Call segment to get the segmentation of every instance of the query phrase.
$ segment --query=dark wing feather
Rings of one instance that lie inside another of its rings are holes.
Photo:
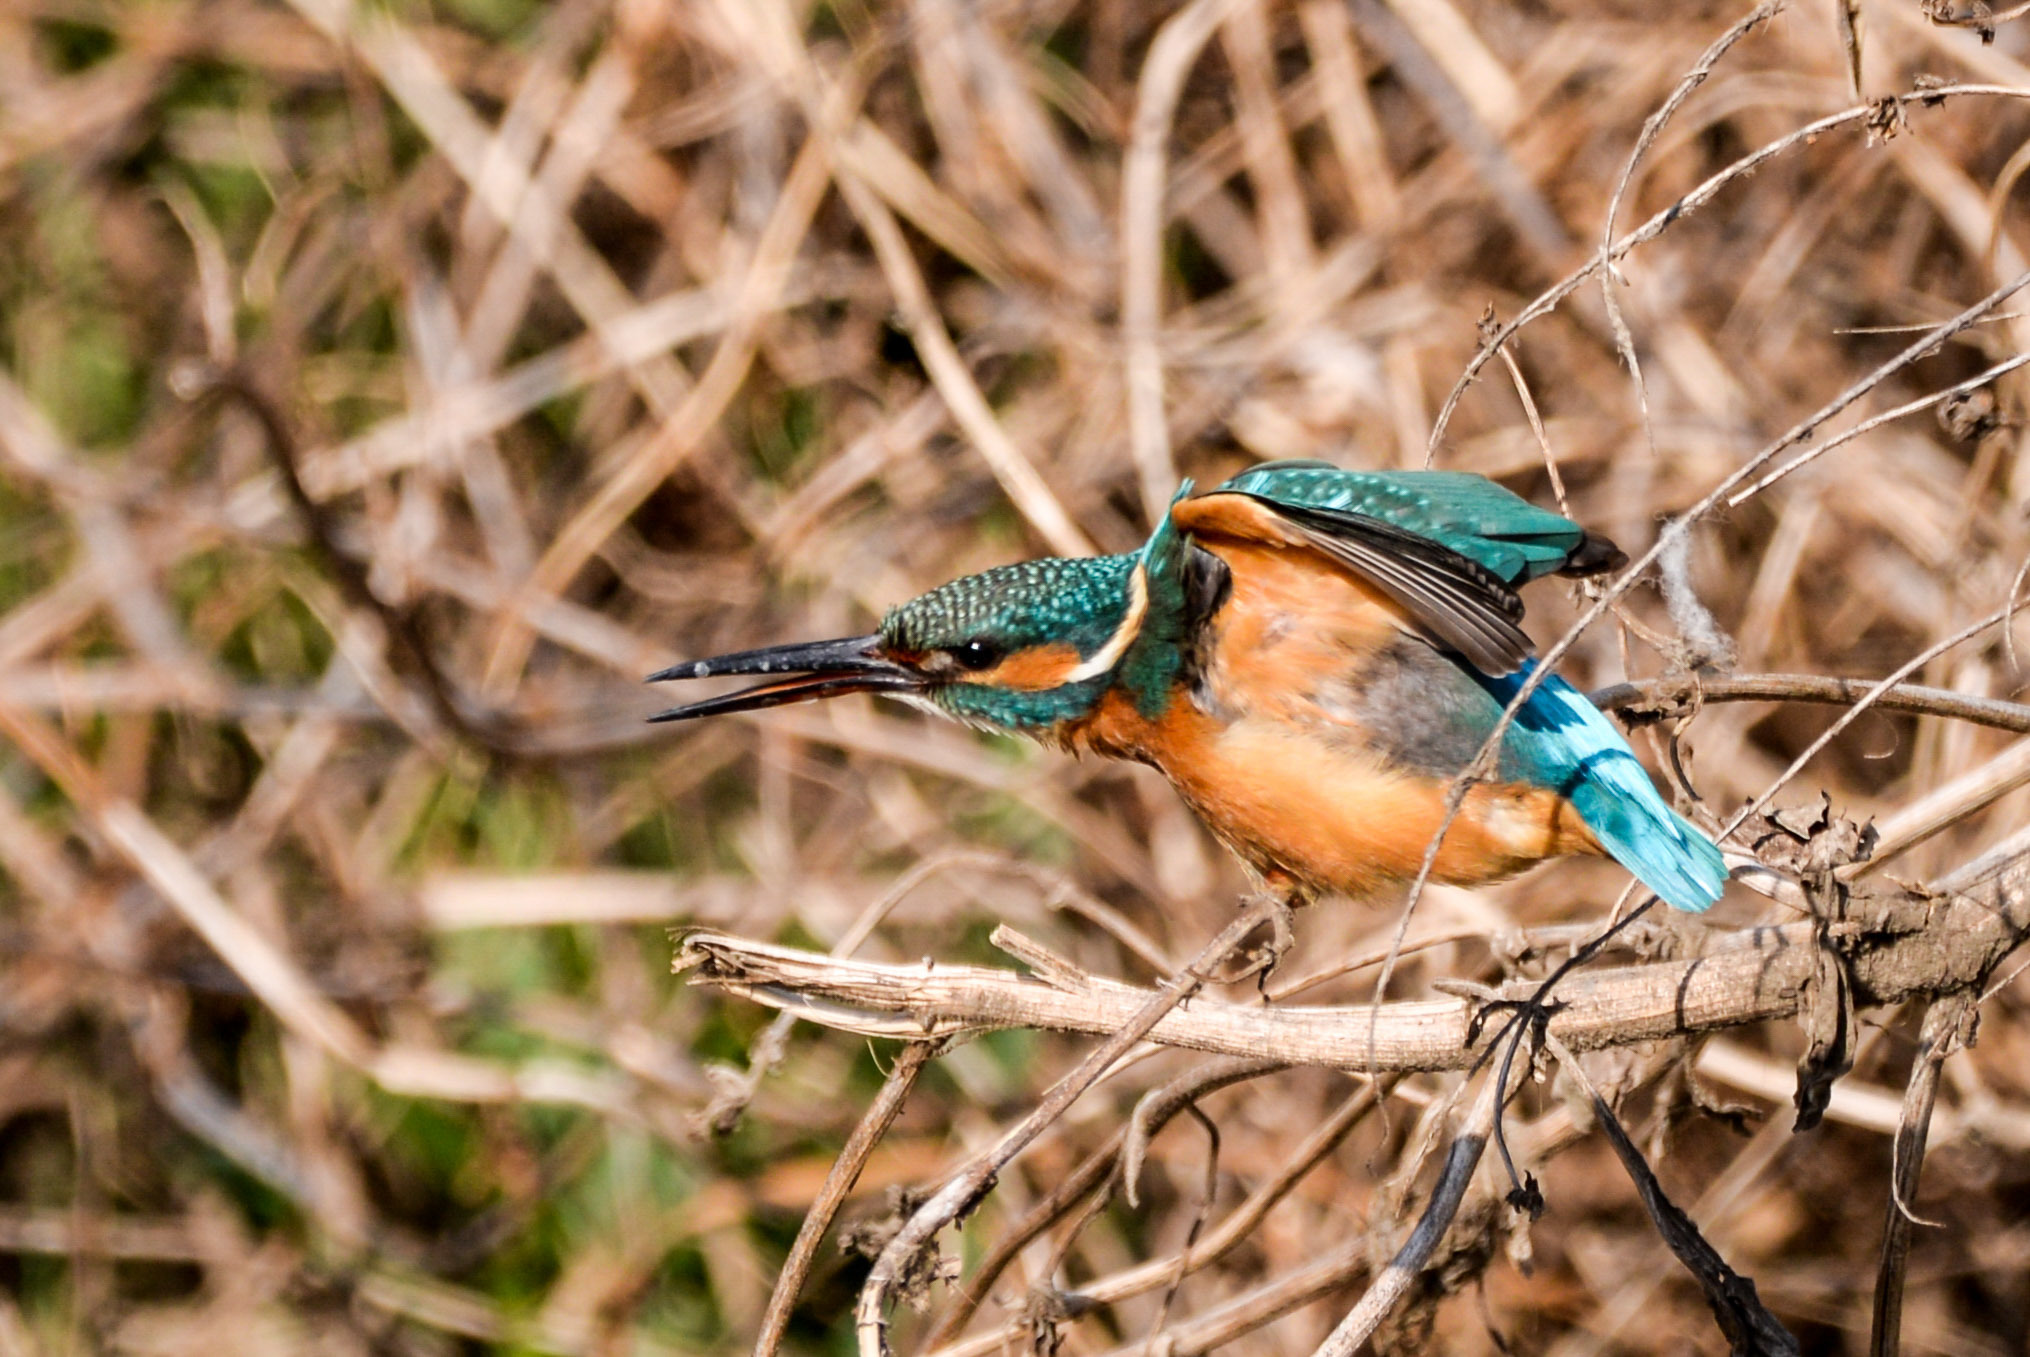
[[[1531,641],[1517,624],[1525,612],[1520,598],[1501,579],[1473,561],[1425,537],[1365,515],[1297,505],[1249,495],[1296,529],[1306,544],[1368,580],[1400,606],[1435,640],[1493,678],[1515,672],[1532,653]]]

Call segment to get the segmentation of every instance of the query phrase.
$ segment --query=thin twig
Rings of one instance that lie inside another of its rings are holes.
[[[1883,679],[1877,682],[1796,757],[1789,766],[1774,779],[1759,796],[1736,812],[1722,828],[1719,837],[1724,839],[1749,817],[1764,810],[1777,793],[1848,726],[1876,704],[1891,688],[1938,657],[1976,635],[2009,620],[2015,610],[2013,603],[2008,604],[1925,649]]]
[[[885,1082],[836,1157],[800,1228],[774,1285],[753,1349],[755,1357],[775,1357],[821,1242],[837,1212],[854,1187],[869,1156],[901,1110],[924,1067],[946,1047],[942,1040],[909,1043],[900,1050]]]
[[[1751,174],[1772,159],[1788,151],[1814,142],[1828,132],[1866,124],[1882,114],[1880,100],[1843,110],[1800,127],[1742,157],[1711,176],[1615,243],[1604,259],[1598,252],[1589,261],[1539,296],[1482,342],[1453,386],[1434,421],[1427,447],[1436,451],[1460,400],[1495,353],[1526,325],[1555,309],[1560,303],[1601,270],[1659,235],[1680,219],[1706,206],[1725,186]],[[1930,107],[1955,97],[2030,99],[2030,91],[2004,85],[1954,84],[1914,90],[1887,97],[1899,110],[1914,105]]]
[[[1975,991],[1963,990],[1940,996],[1926,1008],[1918,1048],[1906,1088],[1893,1147],[1891,1181],[1873,1303],[1869,1357],[1895,1357],[1900,1350],[1902,1302],[1913,1225],[1920,1222],[1913,1212],[1943,1062],[1964,1044],[1978,1007]]]
[[[1504,1099],[1501,1072],[1486,1077],[1480,1093],[1448,1149],[1428,1205],[1404,1243],[1328,1337],[1316,1348],[1312,1357],[1350,1357],[1401,1300],[1436,1249],[1456,1215],[1479,1162]]]
[[[1166,210],[1164,182],[1169,160],[1169,136],[1177,104],[1195,61],[1235,0],[1194,0],[1164,21],[1150,45],[1137,88],[1130,138],[1123,160],[1121,197],[1122,317],[1131,452],[1140,482],[1144,514],[1151,524],[1161,521],[1178,481],[1168,435],[1160,336]]]
[[[1512,346],[1502,351],[1502,357],[1540,451],[1560,513],[1569,517],[1571,511],[1558,461],[1537,405]]]
[[[1658,1233],[1672,1253],[1697,1281],[1732,1352],[1748,1357],[1798,1357],[1797,1341],[1762,1303],[1752,1280],[1734,1271],[1698,1227],[1690,1215],[1669,1198],[1655,1174],[1626,1133],[1612,1107],[1594,1085],[1574,1055],[1553,1039],[1548,1045],[1564,1070],[1583,1088],[1591,1104],[1596,1121],[1629,1176]]]
[[[1634,382],[1646,450],[1652,459],[1657,455],[1647,387],[1635,343],[1614,285],[1625,282],[1613,266],[1614,230],[1621,205],[1643,157],[1679,108],[1710,76],[1717,63],[1734,45],[1785,7],[1784,0],[1771,0],[1762,4],[1715,40],[1673,89],[1663,104],[1646,119],[1617,181],[1603,221],[1599,251],[1601,293],[1617,348]]]
[[[1187,1105],[1186,1112],[1204,1131],[1208,1140],[1205,1171],[1182,1248],[1175,1257],[1161,1295],[1144,1350],[1147,1357],[1157,1357],[1159,1336],[1167,1323],[1172,1305],[1188,1271],[1190,1258],[1213,1202],[1217,1190],[1220,1135],[1217,1125],[1194,1104]]]
[[[1597,708],[1620,712],[1648,708],[1660,703],[1674,704],[1694,698],[1705,703],[1761,702],[1791,702],[1844,706],[1855,704],[1879,686],[1879,681],[1800,674],[1758,674],[1717,677],[1672,677],[1617,684],[1595,690],[1587,695]],[[2030,704],[1970,695],[1946,689],[1899,683],[1882,690],[1872,705],[1884,711],[1945,717],[2002,730],[2030,735]]]
[[[1261,1220],[1337,1147],[1359,1122],[1397,1085],[1394,1078],[1365,1083],[1308,1136],[1286,1161],[1221,1222],[1210,1235],[1180,1255],[1150,1260],[1083,1284],[1068,1300],[1077,1302],[1080,1308],[1112,1304],[1160,1287],[1180,1266],[1186,1276],[1212,1264],[1252,1237]],[[925,1344],[926,1357],[985,1357],[1019,1339],[1019,1328],[1012,1325],[951,1346]],[[940,1325],[940,1335],[955,1334],[962,1326]],[[976,1289],[987,1283],[978,1279]]]
[[[1875,415],[1774,469],[1752,485],[1737,491],[1727,502],[1727,508],[1735,508],[1827,453],[1892,421],[1942,404],[1956,396],[1964,395],[1988,386],[2001,376],[2030,364],[2030,354],[2021,354],[1998,363],[1965,380]]]
[[[1317,1261],[1270,1280],[1169,1329],[1162,1337],[1167,1351],[1186,1357],[1208,1352],[1354,1280],[1368,1269],[1375,1246],[1369,1231],[1356,1229],[1344,1248]],[[1584,1136],[1563,1111],[1553,1111],[1533,1126],[1528,1155],[1535,1161],[1577,1143]],[[998,1334],[944,1351],[930,1357],[986,1357],[1002,1344]],[[1441,1134],[1451,1099],[1433,1100],[1426,1111],[1433,1135]],[[1156,1264],[1144,1264],[1121,1277],[1150,1278],[1156,1275]],[[1202,1248],[1209,1249],[1236,1224],[1231,1217]],[[1479,1196],[1490,1195],[1483,1178],[1471,1206],[1477,1210]],[[1106,1283],[1103,1279],[1080,1294],[1099,1294]],[[1116,1349],[1105,1357],[1127,1357],[1137,1349]],[[1416,1167],[1407,1165],[1399,1176],[1415,1177]],[[1425,1156],[1415,1155],[1415,1163],[1421,1165]]]
[[[352,555],[342,543],[343,531],[333,510],[310,494],[301,476],[299,446],[286,416],[254,377],[238,367],[185,374],[187,398],[229,397],[251,413],[260,428],[269,459],[311,545],[348,602],[372,615],[381,625],[397,671],[418,681],[430,706],[445,727],[496,754],[519,756],[524,742],[519,725],[506,713],[475,708],[462,697],[441,667],[413,608],[386,603],[373,587],[367,565]]]

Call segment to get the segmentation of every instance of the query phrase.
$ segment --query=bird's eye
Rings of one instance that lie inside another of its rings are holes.
[[[1002,654],[998,647],[987,641],[976,639],[965,643],[951,652],[958,665],[965,670],[977,672],[992,668],[1001,660]]]

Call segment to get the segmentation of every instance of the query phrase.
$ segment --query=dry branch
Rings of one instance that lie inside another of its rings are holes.
[[[918,1040],[1014,1027],[1094,1034],[1116,1032],[1155,995],[1152,991],[1093,976],[1031,976],[1003,970],[927,962],[911,966],[845,960],[711,932],[686,936],[676,964],[695,981],[837,1028],[866,1035]],[[1572,1050],[1583,1052],[1795,1015],[1815,966],[1811,922],[1705,933],[1697,955],[1642,965],[1581,971],[1561,983],[1549,1030]],[[1200,997],[1160,1019],[1148,1034],[1152,1042],[1213,1053],[1373,1072],[1437,1071],[1469,1068],[1492,1043],[1491,1033],[1467,1040],[1478,1003],[1448,999],[1349,1007],[1243,1005]],[[1911,889],[1858,888],[1837,927],[1861,1005],[1890,1005],[1917,996],[1977,987],[2030,927],[2030,870],[2018,864],[1984,897],[1932,897]],[[1519,980],[1495,992],[1497,999],[1526,999],[1535,985]]]

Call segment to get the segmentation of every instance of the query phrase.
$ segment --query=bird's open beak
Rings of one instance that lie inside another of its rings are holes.
[[[668,722],[747,711],[862,692],[901,694],[921,692],[926,685],[919,674],[882,656],[882,638],[878,633],[852,638],[765,648],[680,664],[648,676],[649,682],[743,675],[780,675],[754,687],[667,710],[648,718],[651,722]]]

